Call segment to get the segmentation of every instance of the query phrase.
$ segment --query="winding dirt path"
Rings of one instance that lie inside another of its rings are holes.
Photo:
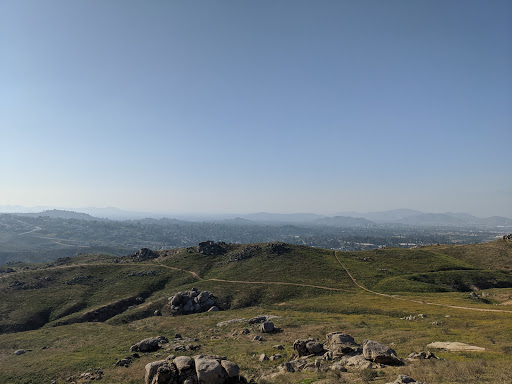
[[[460,306],[445,304],[429,302],[421,300],[413,299],[406,298],[395,295],[386,294],[374,291],[367,288],[357,282],[357,281],[350,272],[344,265],[340,260],[337,254],[337,251],[334,251],[334,256],[340,265],[346,272],[356,286],[363,290],[372,294],[390,298],[393,299],[411,302],[426,305],[430,305],[450,308],[483,312],[493,312],[508,313],[512,313],[512,311],[508,310],[494,309],[490,309],[470,307]]]
[[[187,273],[191,275],[195,278],[201,281],[207,281],[222,282],[234,284],[274,285],[293,286],[312,288],[330,291],[353,292],[353,291],[345,289],[323,286],[299,283],[283,282],[255,281],[246,281],[232,280],[212,278],[204,279],[196,272],[176,267],[169,266],[158,262],[148,262],[144,263],[124,264],[106,263],[84,263],[51,267],[45,269],[53,269],[74,268],[84,266],[118,266],[141,265],[164,268]],[[511,310],[477,308],[437,303],[414,299],[407,298],[396,295],[387,294],[371,290],[360,284],[340,260],[337,251],[334,251],[333,254],[339,264],[358,288],[371,294],[396,300],[400,300],[425,305],[438,306],[448,308],[467,310],[472,311],[485,312],[512,313]],[[10,274],[5,274],[4,276],[0,276],[1,278],[5,277]]]
[[[297,283],[281,282],[272,282],[264,281],[266,282],[252,281],[245,281],[229,280],[221,279],[212,278],[208,279],[205,279],[205,281],[212,281],[232,283],[239,284],[247,284],[280,285],[286,285],[291,286],[306,287],[319,289],[332,291],[336,291],[351,292],[351,291],[339,288],[328,287],[308,284]]]

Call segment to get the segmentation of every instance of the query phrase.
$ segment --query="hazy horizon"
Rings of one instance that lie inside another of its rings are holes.
[[[146,211],[136,210],[128,210],[117,207],[76,207],[54,206],[30,206],[8,205],[0,205],[0,213],[40,213],[45,211],[60,210],[82,213],[86,213],[99,218],[115,218],[119,219],[128,218],[172,218],[183,219],[234,218],[238,215],[243,216],[258,215],[262,214],[267,215],[314,215],[326,217],[344,216],[355,217],[370,215],[388,214],[401,211],[411,211],[404,216],[411,216],[425,214],[472,214],[468,212],[443,211],[435,212],[424,211],[407,208],[399,208],[387,210],[365,211],[349,211],[327,212],[304,211],[284,212],[255,211],[195,212]],[[484,216],[472,215],[478,218],[497,217],[495,216],[511,218],[505,215],[498,215]]]
[[[1,205],[80,207],[117,207],[129,211],[211,214],[261,212],[334,214],[348,211],[371,212],[405,208],[434,213],[465,212],[479,217],[512,216],[512,108],[512,2],[502,0],[487,2],[468,0],[413,2],[400,0],[330,1],[314,2],[298,0],[247,2],[175,2],[27,0],[0,2],[0,140]]]

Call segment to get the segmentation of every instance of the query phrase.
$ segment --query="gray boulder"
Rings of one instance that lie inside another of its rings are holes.
[[[19,349],[15,351],[14,354],[16,355],[20,355],[25,353],[26,351],[23,349]]]
[[[185,356],[177,356],[173,361],[180,374],[185,371],[192,370],[195,368],[195,364],[193,359],[191,357]]]
[[[174,363],[179,373],[179,380],[180,384],[185,383],[195,384],[197,381],[195,367],[195,361],[191,358],[187,356],[179,356],[174,359]]]
[[[269,333],[273,332],[275,327],[273,322],[270,321],[266,321],[261,324],[260,329],[262,333]]]
[[[293,347],[294,350],[299,357],[311,355],[318,355],[323,353],[324,349],[323,344],[319,343],[311,338],[304,340],[298,339],[294,342]]]
[[[160,339],[164,337],[160,336],[156,338],[149,338],[141,340],[140,342],[135,344],[130,347],[130,351],[135,352],[152,352],[157,350],[160,348],[159,343],[163,339]]]
[[[294,352],[295,351],[299,357],[303,356],[307,356],[309,354],[306,347],[308,340],[306,340],[296,339],[293,345]]]
[[[202,358],[196,358],[195,361],[196,372],[198,384],[224,384],[226,380],[226,374],[218,360]]]
[[[397,356],[394,350],[385,345],[372,340],[363,340],[363,355],[365,359],[372,361],[379,364],[390,365],[394,365],[396,366],[404,364]]]
[[[323,344],[319,343],[315,341],[309,341],[306,343],[306,347],[307,351],[311,354],[316,354],[314,355],[320,354],[324,352],[324,348]]]
[[[166,360],[156,361],[157,362],[148,363],[145,367],[145,384],[179,384],[179,375],[175,365]]]
[[[228,378],[237,378],[240,374],[240,370],[238,365],[228,360],[222,360],[220,361],[221,365],[225,371]]]
[[[355,341],[353,337],[349,335],[342,332],[333,332],[326,335],[327,342],[326,343],[327,348],[332,352],[334,357],[342,356],[348,354],[352,354],[360,351],[360,347]]]
[[[373,368],[373,366],[371,362],[367,360],[361,355],[354,355],[356,356],[346,357],[348,356],[343,357],[341,362],[350,367],[354,367],[358,369],[362,369]]]

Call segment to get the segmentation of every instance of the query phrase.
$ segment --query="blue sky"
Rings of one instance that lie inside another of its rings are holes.
[[[512,216],[512,4],[509,0],[475,1],[337,1],[268,0],[258,1],[54,1],[0,0],[0,171],[1,175],[0,204],[51,205],[62,207],[115,206],[125,209],[181,213],[314,212],[327,214],[350,210],[371,211],[405,207],[432,212],[463,211],[482,216]]]

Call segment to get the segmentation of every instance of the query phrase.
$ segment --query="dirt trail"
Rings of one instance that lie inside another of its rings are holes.
[[[341,266],[346,272],[349,276],[355,285],[361,289],[366,291],[372,294],[387,297],[393,299],[411,302],[427,305],[431,305],[445,307],[450,308],[467,310],[483,312],[491,312],[512,313],[512,311],[507,310],[478,308],[461,306],[429,302],[421,300],[413,299],[406,298],[395,295],[386,294],[374,291],[367,288],[358,283],[356,279],[354,278],[350,272],[343,264],[340,260],[337,254],[337,251],[334,251],[334,255],[338,262]]]
[[[35,226],[35,228],[31,230],[26,232],[20,233],[17,235],[24,235],[28,234],[42,230],[43,229],[39,226]]]
[[[325,290],[336,291],[353,292],[345,289],[337,288],[307,284],[298,283],[280,282],[272,282],[264,281],[266,282],[254,281],[242,281],[230,280],[211,278],[209,279],[205,279],[205,281],[212,281],[232,283],[239,284],[250,284],[283,285],[294,286],[314,288]]]
[[[332,291],[354,292],[346,289],[300,283],[280,282],[256,281],[244,281],[210,278],[206,279],[202,278],[198,273],[180,268],[168,266],[161,263],[156,263],[148,262],[146,263],[135,263],[132,265],[141,265],[166,268],[172,270],[184,272],[190,274],[195,278],[201,281],[210,281],[223,282],[235,284],[275,285],[282,285],[306,287]],[[481,312],[489,312],[512,313],[510,310],[492,309],[469,307],[429,302],[421,300],[402,297],[378,292],[368,289],[359,283],[341,261],[336,250],[333,254],[339,264],[348,275],[357,287],[371,294],[389,298],[399,300],[420,304],[437,306],[449,308],[467,310]],[[46,269],[73,268],[84,266],[97,266],[101,265],[110,266],[127,266],[132,264],[97,263],[83,263],[51,267]],[[0,277],[1,278],[6,277],[6,275]]]

